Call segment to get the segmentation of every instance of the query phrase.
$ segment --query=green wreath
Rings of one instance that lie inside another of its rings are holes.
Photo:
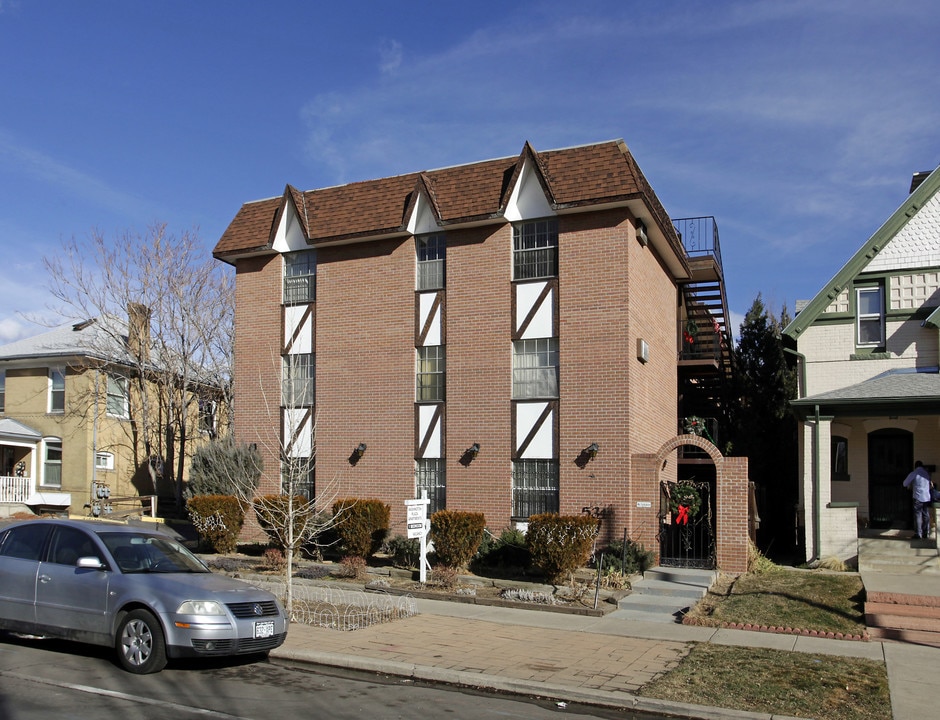
[[[671,490],[669,501],[670,511],[674,514],[680,514],[680,506],[686,507],[690,517],[695,517],[699,512],[701,508],[701,497],[699,493],[691,483],[687,482],[678,482]]]

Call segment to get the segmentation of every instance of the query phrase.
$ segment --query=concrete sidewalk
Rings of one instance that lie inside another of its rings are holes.
[[[530,610],[501,608],[418,599],[419,616],[349,632],[292,624],[286,644],[270,654],[273,660],[285,663],[310,663],[555,699],[560,702],[579,702],[687,718],[779,718],[783,716],[689,705],[639,697],[635,694],[645,683],[675,667],[695,641],[872,659],[887,663],[893,715],[897,720],[930,716],[936,704],[932,672],[940,663],[940,649],[885,642],[865,642],[628,620],[614,612],[602,617],[589,617]]]

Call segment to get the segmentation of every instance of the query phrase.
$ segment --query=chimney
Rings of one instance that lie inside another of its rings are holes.
[[[920,185],[931,173],[930,171],[923,171],[919,172],[915,172],[912,177],[909,193],[913,193]]]
[[[128,338],[127,343],[129,351],[138,362],[149,362],[150,328],[151,311],[147,306],[139,303],[128,303]]]

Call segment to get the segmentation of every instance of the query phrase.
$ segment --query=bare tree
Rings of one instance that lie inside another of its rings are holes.
[[[129,232],[111,239],[96,230],[85,240],[70,239],[58,254],[42,259],[50,277],[50,291],[60,304],[57,312],[66,317],[99,321],[98,346],[89,353],[104,367],[122,367],[134,392],[128,392],[130,421],[127,425],[127,441],[133,453],[135,467],[147,473],[154,492],[159,494],[159,483],[172,488],[178,508],[182,506],[183,477],[191,440],[200,430],[191,426],[195,417],[208,418],[214,407],[231,407],[231,367],[234,312],[233,278],[206,252],[195,231],[172,235],[164,224],[154,224],[143,233]]]
[[[313,378],[311,373],[297,369],[286,356],[273,361],[280,364],[282,380],[280,398],[274,401],[259,381],[260,391],[269,422],[263,424],[257,437],[266,458],[276,458],[281,470],[278,494],[253,497],[253,504],[259,522],[283,550],[285,557],[285,607],[289,617],[293,617],[293,574],[294,560],[304,548],[319,544],[325,532],[336,524],[340,517],[331,511],[339,496],[340,480],[337,476],[327,480],[315,477],[317,420],[313,408]]]

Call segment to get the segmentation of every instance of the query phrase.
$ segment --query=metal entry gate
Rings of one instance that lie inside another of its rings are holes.
[[[662,482],[660,496],[660,525],[658,538],[660,546],[660,565],[667,567],[676,567],[714,569],[716,565],[716,557],[713,515],[713,485],[709,482],[680,481],[680,482]]]

